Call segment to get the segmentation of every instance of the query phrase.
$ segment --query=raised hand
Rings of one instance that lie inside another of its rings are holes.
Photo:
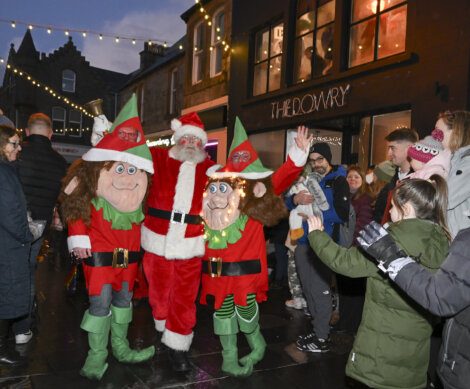
[[[298,148],[305,152],[307,152],[309,149],[313,139],[313,135],[312,134],[308,134],[309,129],[307,127],[303,126],[299,126],[297,129],[297,134],[295,138],[295,142]]]

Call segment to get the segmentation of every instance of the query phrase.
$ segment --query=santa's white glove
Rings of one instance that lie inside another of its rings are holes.
[[[104,137],[104,133],[110,129],[112,124],[113,123],[109,122],[105,115],[102,114],[94,118],[94,122],[93,127],[91,138],[91,144],[94,146],[99,143],[100,140]]]

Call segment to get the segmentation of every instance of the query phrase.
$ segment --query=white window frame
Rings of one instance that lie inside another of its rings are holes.
[[[225,8],[221,8],[216,11],[212,20],[211,37],[210,65],[210,77],[212,78],[217,76],[221,74],[223,69],[222,56],[223,58],[223,47],[222,42],[225,37],[225,20],[224,21],[224,31],[218,32],[217,29],[220,26],[216,23],[222,13],[224,18],[225,18]],[[216,72],[217,51],[220,50],[221,60],[221,66],[220,71]],[[219,35],[220,39],[216,39]]]
[[[58,106],[54,106],[53,108],[52,106],[51,117],[53,129],[53,135],[58,136],[65,136],[65,130],[66,116],[66,112],[65,108]],[[64,126],[60,129],[59,127],[57,130],[62,130],[62,132],[55,132],[56,128],[54,128],[54,122],[62,122]],[[55,110],[59,110],[63,112],[63,119],[59,119],[54,115],[55,111]]]
[[[203,71],[201,75],[201,79],[198,79],[199,67],[202,67],[203,63],[204,47],[204,41],[202,41],[202,47],[197,47],[197,43],[199,39],[198,31],[201,26],[202,35],[204,32],[205,25],[202,20],[194,27],[193,42],[193,51],[192,74],[192,84],[194,85],[200,82],[202,82],[203,78]]]
[[[75,93],[76,87],[76,74],[73,70],[69,69],[64,69],[62,72],[62,91],[73,93]],[[73,86],[72,90],[65,89],[64,86],[64,80],[71,81]],[[73,77],[68,77],[64,74],[67,72],[71,72],[73,75]]]
[[[169,93],[170,91],[169,102],[169,114],[174,114],[176,110],[176,102],[177,96],[176,94],[177,90],[178,72],[178,68],[174,68],[171,72],[170,79],[170,88]]]
[[[72,110],[69,110],[68,121],[70,130],[70,134],[68,134],[72,137],[81,137],[82,135],[82,119],[83,121],[82,113],[81,111],[75,110],[72,109]],[[80,118],[79,122],[70,120],[72,117],[71,113],[72,111],[74,112],[78,112],[79,116],[80,114]],[[75,133],[75,131],[72,131],[71,123],[76,124],[80,125],[79,126],[79,130],[78,133]]]

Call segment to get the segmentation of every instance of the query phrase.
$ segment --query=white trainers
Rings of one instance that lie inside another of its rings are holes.
[[[286,300],[285,304],[287,306],[285,307],[292,308],[299,310],[306,306],[306,302],[304,298],[294,298],[289,300]]]
[[[15,343],[18,344],[25,344],[29,342],[33,336],[33,333],[30,329],[27,333],[15,335]]]

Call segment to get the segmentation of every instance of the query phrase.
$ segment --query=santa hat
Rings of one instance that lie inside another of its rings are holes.
[[[263,166],[255,150],[249,141],[245,130],[239,118],[237,116],[235,122],[234,136],[225,167],[220,167],[220,165],[216,165],[208,169],[207,175],[212,178],[240,177],[248,179],[260,179],[270,176],[273,172]]]
[[[182,116],[178,119],[173,119],[171,122],[171,128],[174,132],[174,139],[177,144],[179,139],[185,135],[192,135],[200,139],[204,146],[207,142],[207,135],[204,129],[204,125],[196,112],[192,112]]]
[[[430,136],[426,136],[424,139],[420,140],[410,147],[408,149],[408,156],[413,159],[421,162],[426,163],[436,156],[442,151],[444,150],[442,143],[443,138],[443,134],[441,130],[434,130]]]
[[[105,133],[103,139],[83,155],[82,159],[86,161],[119,161],[131,164],[138,168],[153,174],[154,172],[152,159],[150,151],[147,145],[140,120],[138,116],[137,103],[137,98],[134,93],[130,99],[121,110],[109,131]]]

